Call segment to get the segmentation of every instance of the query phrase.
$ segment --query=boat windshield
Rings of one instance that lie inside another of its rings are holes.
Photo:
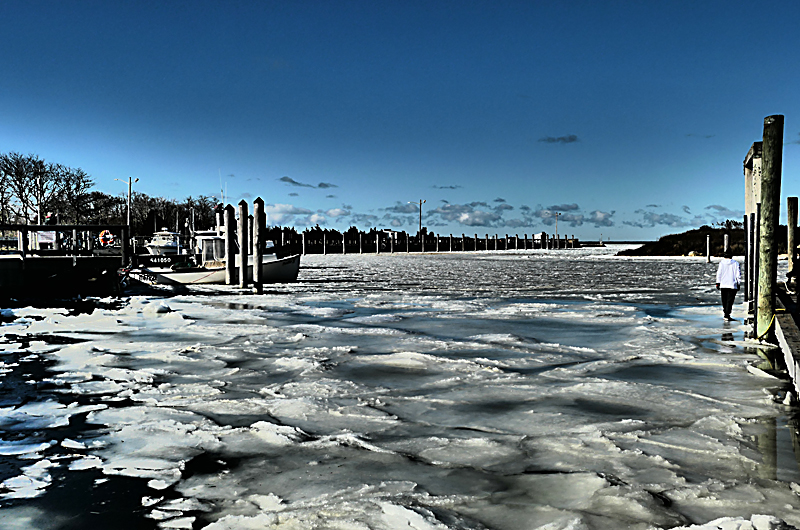
[[[206,238],[202,239],[202,258],[204,262],[209,261],[223,261],[225,258],[225,242],[223,238],[213,237],[215,238]]]

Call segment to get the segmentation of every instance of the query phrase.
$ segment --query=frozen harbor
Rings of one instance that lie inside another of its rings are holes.
[[[750,374],[745,367],[758,362],[754,349],[746,346],[741,322],[723,323],[714,281],[716,266],[697,258],[655,259],[615,258],[613,249],[424,255],[305,256],[298,284],[280,285],[262,295],[222,294],[213,288],[169,297],[138,296],[85,311],[31,307],[3,309],[0,345],[0,525],[6,529],[119,528],[529,529],[676,528],[730,517],[727,528],[781,528],[783,523],[800,527],[800,474],[793,449],[794,409],[782,404],[785,388],[779,381]],[[740,303],[733,316],[743,317]]]

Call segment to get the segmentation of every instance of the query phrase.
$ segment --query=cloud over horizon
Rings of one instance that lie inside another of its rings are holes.
[[[573,134],[562,136],[558,137],[546,136],[539,139],[538,142],[549,143],[562,143],[562,144],[578,142],[579,138]]]
[[[288,184],[292,186],[300,187],[304,187],[316,189],[321,189],[338,188],[338,186],[334,184],[330,183],[320,182],[317,186],[310,184],[297,181],[288,176],[284,176],[276,180]]]

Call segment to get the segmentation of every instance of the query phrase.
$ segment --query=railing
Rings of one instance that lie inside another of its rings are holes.
[[[0,224],[0,232],[16,232],[18,241],[16,252],[20,254],[23,260],[28,256],[34,254],[33,250],[40,254],[42,249],[31,249],[31,233],[53,233],[52,243],[52,252],[61,255],[80,255],[87,251],[91,255],[99,241],[98,237],[105,230],[109,231],[120,244],[121,261],[123,265],[128,263],[130,256],[129,233],[129,225],[39,225]],[[40,243],[42,239],[36,238]]]

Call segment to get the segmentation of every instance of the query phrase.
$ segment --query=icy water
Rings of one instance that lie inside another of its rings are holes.
[[[104,300],[96,310],[13,308],[2,310],[0,342],[0,527],[7,529],[125,528],[454,529],[587,529],[715,527],[724,516],[728,528],[788,528],[783,523],[800,526],[800,474],[793,449],[794,409],[781,404],[787,388],[779,381],[750,374],[745,366],[759,363],[755,349],[746,345],[741,322],[723,323],[713,282],[716,265],[695,258],[639,259],[612,257],[613,249],[424,255],[305,256],[298,284],[275,286],[259,297],[219,288],[167,296],[134,296],[120,301]]]

